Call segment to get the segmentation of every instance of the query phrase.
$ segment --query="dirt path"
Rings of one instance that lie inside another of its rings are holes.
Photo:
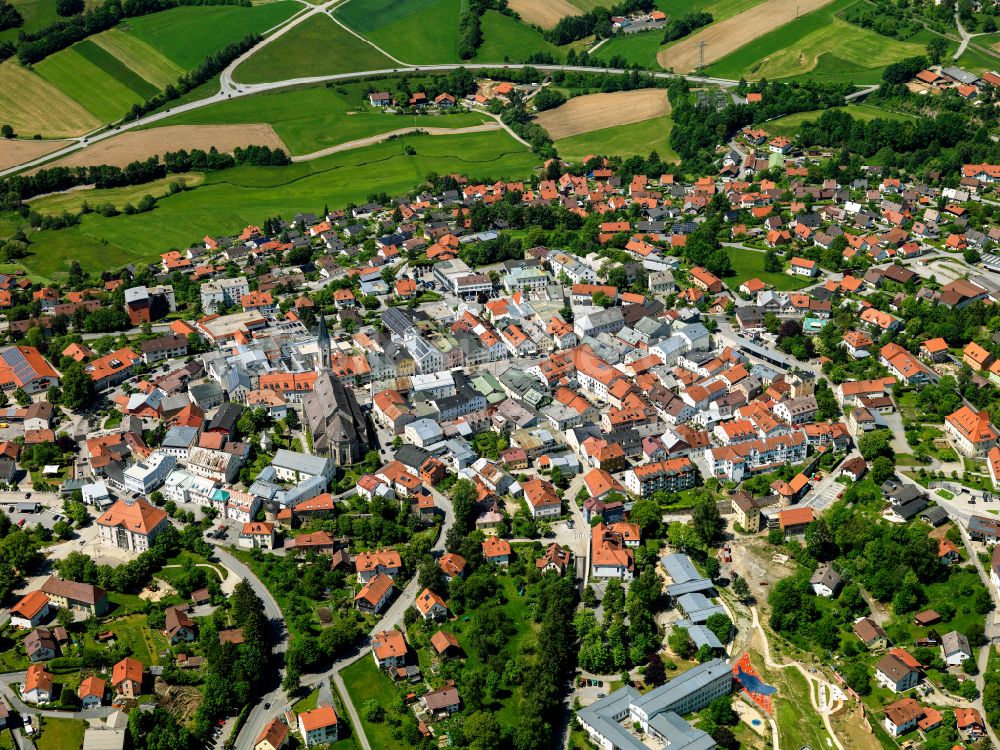
[[[641,89],[635,91],[592,94],[572,98],[564,104],[554,109],[548,110],[536,116],[536,122],[544,128],[553,140],[614,126],[638,122],[669,114],[670,106],[664,89]]]
[[[797,662],[787,663],[778,663],[772,660],[769,642],[765,632],[759,621],[757,607],[751,607],[752,625],[759,637],[766,666],[772,669],[780,669],[797,668],[809,685],[809,697],[811,706],[821,717],[825,728],[837,749],[841,750],[845,749],[833,729],[830,719],[830,713],[839,709],[840,701],[831,706],[828,704],[831,693],[829,683],[810,672]],[[772,723],[775,735],[774,750],[778,750],[777,727]]]
[[[690,36],[658,53],[657,60],[662,67],[682,73],[696,70],[701,62],[701,42],[704,42],[704,62],[706,66],[720,59],[769,32],[782,26],[805,14],[829,4],[833,0],[767,0],[761,4],[718,23],[709,26],[703,31]]]

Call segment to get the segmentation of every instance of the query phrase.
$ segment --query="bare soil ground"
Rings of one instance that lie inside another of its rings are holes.
[[[761,36],[794,20],[798,17],[827,5],[831,0],[800,0],[793,2],[786,0],[767,0],[761,4],[718,23],[711,25],[701,32],[694,34],[659,52],[656,59],[665,68],[672,68],[675,72],[684,73],[695,70],[701,62],[700,42],[704,41],[704,62],[706,66],[724,57]]]
[[[0,139],[0,169],[6,169],[29,161],[55,151],[69,143],[69,141],[45,140]]]
[[[557,108],[543,112],[536,117],[538,124],[545,128],[553,140],[614,126],[638,122],[668,114],[671,108],[664,89],[642,89],[637,91],[592,94],[576,97]]]
[[[567,16],[582,15],[582,11],[567,0],[509,0],[508,6],[517,13],[527,22],[547,29],[555,26],[558,21]]]
[[[184,149],[189,150],[198,148],[207,150],[214,145],[219,151],[230,152],[235,148],[251,145],[264,145],[274,148],[288,149],[269,124],[250,124],[246,125],[186,125],[168,126],[139,131],[130,131],[97,143],[57,161],[52,166],[83,166],[109,164],[124,167],[130,162],[166,152]]]

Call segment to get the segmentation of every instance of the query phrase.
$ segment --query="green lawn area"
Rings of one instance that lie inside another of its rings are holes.
[[[29,202],[31,209],[43,214],[57,214],[65,211],[78,212],[85,202],[92,207],[99,204],[111,203],[120,211],[128,203],[136,204],[146,193],[158,199],[169,194],[169,186],[176,182],[191,188],[204,181],[204,173],[187,173],[169,176],[146,184],[101,190],[82,190],[49,195]],[[117,422],[110,424],[106,423],[106,427],[113,427]],[[122,417],[119,411],[118,423]]]
[[[394,115],[379,111],[368,104],[366,97],[367,84],[355,83],[329,88],[323,86],[303,88],[230,100],[164,120],[161,125],[246,124],[265,122],[270,123],[293,155],[307,154],[334,145],[414,125],[441,128],[460,128],[483,123],[488,117],[478,112],[456,112],[452,114]],[[391,86],[392,80],[383,82]]]
[[[756,251],[730,247],[725,248],[730,258],[735,274],[724,279],[725,283],[733,290],[737,290],[742,283],[751,278],[759,278],[762,282],[772,285],[776,290],[791,291],[798,290],[814,282],[814,280],[803,277],[789,275],[785,273],[768,272],[764,270],[765,253]]]
[[[116,620],[109,624],[107,628],[115,633],[118,642],[129,647],[135,657],[147,665],[154,665],[159,664],[159,654],[168,648],[167,639],[158,631],[152,631],[147,625],[145,615],[136,614]]]
[[[143,611],[147,603],[136,595],[113,592],[108,592],[108,596],[110,607],[106,615],[113,616],[122,616]]]
[[[182,6],[158,13],[128,19],[124,25],[129,33],[146,42],[184,69],[194,69],[210,54],[252,33],[261,33],[282,22],[301,10],[302,6],[292,0],[277,0],[273,2],[247,7],[234,5],[222,6]]]
[[[606,128],[561,139],[555,142],[560,157],[567,160],[578,161],[590,154],[627,157],[637,155],[645,157],[654,150],[666,161],[677,161],[680,157],[670,148],[669,139],[673,123],[669,115],[663,116],[640,122]]]
[[[334,13],[348,26],[369,38],[382,49],[406,63],[440,63],[457,61],[459,40],[458,27],[461,0],[403,0],[397,3],[390,0],[357,0],[341,5]]]
[[[653,70],[659,70],[661,66],[657,63],[656,56],[662,47],[661,43],[663,35],[661,30],[650,31],[626,35],[616,35],[606,42],[589,57],[592,61],[603,63],[609,63],[613,57],[622,57],[629,65],[636,65]]]
[[[292,705],[292,709],[296,714],[311,710],[316,708],[319,694],[319,690],[315,689],[309,694]]]
[[[807,14],[758,38],[708,67],[708,74],[726,78],[775,79],[807,76],[820,80],[861,83],[877,83],[886,65],[904,58],[923,54],[931,32],[921,32],[906,42],[891,39],[842,20],[837,14],[858,0],[836,0],[831,4]]]
[[[396,64],[371,45],[351,34],[327,16],[321,15],[302,23],[264,47],[240,65],[234,73],[234,78],[241,82],[252,83],[282,80],[304,76],[317,76],[363,70],[390,69]]]
[[[759,124],[770,133],[785,135],[791,137],[795,136],[804,122],[817,120],[824,110],[816,110],[805,112],[799,112]],[[916,122],[917,118],[909,114],[894,112],[865,104],[854,104],[832,109],[845,112],[857,120],[865,122],[876,119],[882,119],[906,122]]]
[[[368,654],[340,672],[347,690],[361,718],[365,734],[373,748],[387,748],[406,747],[405,743],[393,738],[390,725],[384,721],[375,725],[365,720],[362,707],[367,700],[374,700],[389,713],[392,711],[392,704],[401,693],[386,674],[379,671],[372,658]]]
[[[917,429],[909,431],[906,436],[908,442],[915,454],[919,449],[928,455],[936,457],[943,461],[953,461],[957,459],[957,455],[947,442],[941,429],[930,425],[920,425]]]
[[[474,59],[478,62],[522,62],[533,54],[545,52],[552,54],[557,61],[564,59],[563,49],[547,41],[538,30],[509,16],[490,9],[481,19],[481,26],[483,41]]]
[[[423,183],[428,173],[463,172],[473,179],[526,178],[539,163],[538,158],[501,130],[450,136],[410,136],[285,167],[239,167],[209,174],[202,186],[161,199],[153,212],[108,218],[91,214],[84,217],[82,224],[68,229],[36,232],[23,266],[46,279],[67,273],[72,259],[78,259],[86,270],[94,272],[117,268],[131,262],[151,261],[168,249],[186,247],[207,235],[231,232],[265,217],[321,209],[324,204],[339,206],[364,199],[375,189],[398,195]],[[407,144],[417,151],[413,156],[403,153]]]
[[[52,54],[33,66],[35,72],[69,96],[102,121],[109,122],[120,119],[133,104],[140,103],[146,97],[113,76],[86,57],[76,46]],[[98,49],[92,42],[91,47]]]
[[[16,41],[20,32],[30,33],[46,27],[62,19],[57,13],[55,0],[11,0],[11,4],[18,10],[24,20],[24,24],[20,27],[8,29],[0,33],[0,41]]]
[[[957,64],[964,69],[979,73],[996,70],[1000,65],[1000,55],[985,53],[971,46],[966,49]],[[974,38],[972,42],[986,48],[991,48],[979,38]]]
[[[84,734],[86,729],[86,722],[82,720],[49,718],[39,718],[41,732],[32,737],[38,750],[73,750],[82,747]]]

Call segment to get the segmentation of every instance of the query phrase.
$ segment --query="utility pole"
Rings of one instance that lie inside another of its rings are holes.
[[[699,70],[700,74],[704,72],[705,63],[704,58],[704,53],[705,43],[704,39],[700,39],[698,43],[700,59]]]

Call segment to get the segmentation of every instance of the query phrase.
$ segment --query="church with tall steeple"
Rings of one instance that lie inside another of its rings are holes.
[[[313,438],[313,448],[317,454],[330,456],[339,465],[353,464],[362,461],[372,442],[369,426],[352,390],[344,386],[332,373],[332,342],[324,316],[320,314],[316,339],[317,349],[314,366],[318,374],[313,391],[305,395],[302,401],[304,420]]]
[[[317,337],[317,354],[315,368],[317,372],[327,371],[331,368],[332,360],[332,347],[331,340],[325,320],[325,316],[321,312],[319,319]]]

